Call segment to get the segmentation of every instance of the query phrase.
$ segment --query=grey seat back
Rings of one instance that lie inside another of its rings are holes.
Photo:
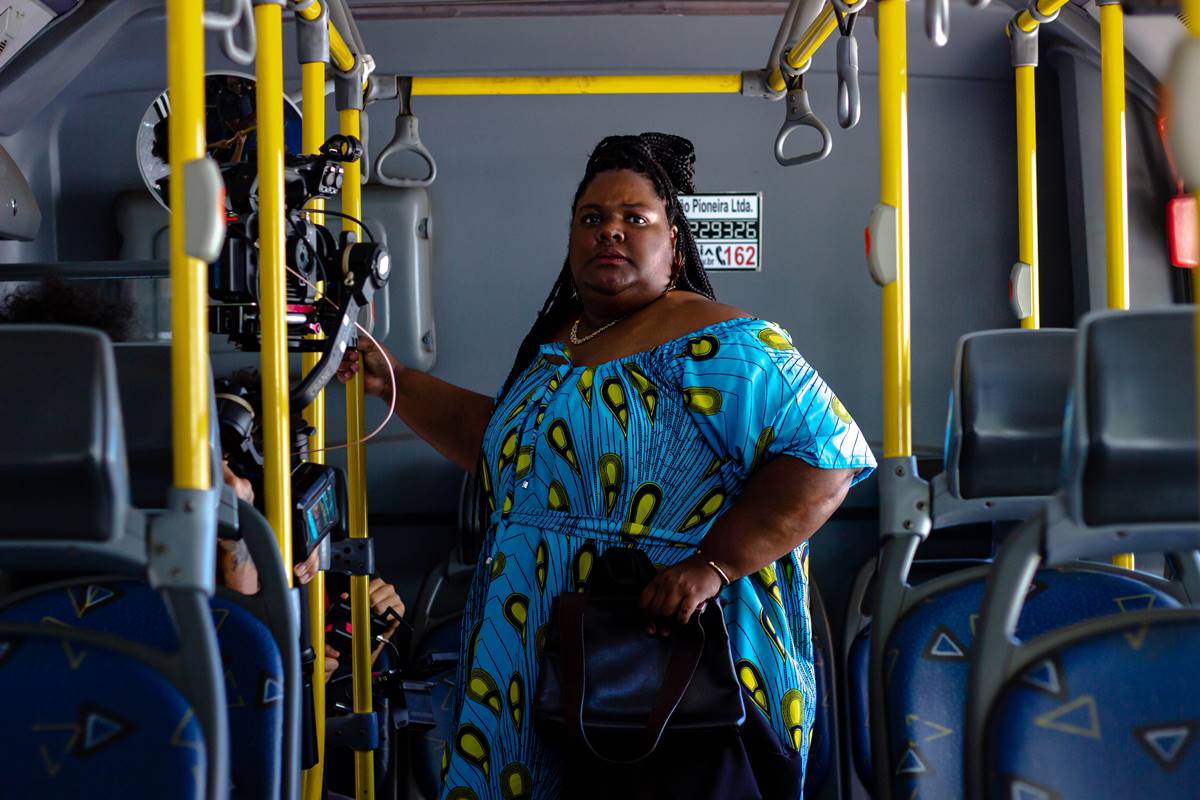
[[[1195,521],[1197,513],[1196,488],[1200,479],[1196,441],[1197,397],[1193,354],[1194,320],[1190,307],[1170,310],[1096,317],[1091,320],[1079,354],[1078,377],[1073,413],[1069,487],[1072,513],[1078,522],[1091,526]]]
[[[108,337],[98,332],[59,326],[22,326],[0,326],[0,374],[7,376],[0,384],[0,413],[9,424],[0,442],[0,503],[5,509],[0,538],[109,542],[121,536],[128,510],[124,439],[116,387],[115,366]]]
[[[955,378],[947,438],[946,468],[949,490],[963,498],[1048,496],[1056,490],[1060,480],[1062,426],[1072,373],[1075,333],[1067,329],[983,331],[962,337],[956,355]]]
[[[1119,618],[1098,620],[1019,643],[1012,637],[1036,569],[1080,558],[1102,559],[1119,552],[1167,552],[1187,603],[1200,604],[1200,499],[1196,463],[1195,308],[1178,307],[1146,311],[1089,314],[1081,324],[1073,384],[1074,395],[1064,435],[1064,486],[1041,513],[1012,534],[998,554],[986,590],[971,673],[965,754],[970,797],[985,797],[985,773],[991,767],[984,749],[993,720],[1003,720],[1003,741],[1012,758],[1000,766],[1029,766],[1026,754],[1036,751],[1038,761],[1055,764],[1055,775],[1026,775],[1031,786],[1087,795],[1088,773],[1139,774],[1147,767],[1136,760],[1142,748],[1100,747],[1104,757],[1097,759],[1068,746],[1049,759],[1044,742],[1028,747],[1041,723],[1022,729],[1021,720],[1037,707],[1031,696],[1010,690],[1019,677],[1044,665],[1068,665],[1086,651],[1085,663],[1104,663],[1106,670],[1073,682],[1088,694],[1063,699],[1088,717],[1078,729],[1091,731],[1101,722],[1086,697],[1135,697],[1174,684],[1181,671],[1171,652],[1170,637],[1156,637],[1155,629],[1198,619],[1194,609],[1165,610],[1138,600],[1141,595],[1122,598]],[[1146,720],[1137,716],[1151,706],[1123,706],[1120,716],[1105,723],[1110,730],[1118,721],[1136,734]],[[1163,796],[1174,795],[1200,780],[1200,760],[1193,759]],[[1175,654],[1184,659],[1200,628],[1179,624],[1174,630],[1189,631]],[[1036,718],[1055,722],[1068,712],[1041,710]],[[1155,669],[1146,668],[1143,651],[1154,651]]]
[[[282,660],[282,760],[266,756],[265,739],[277,737],[279,723],[274,708],[263,704],[237,705],[231,715],[234,750],[232,767],[242,787],[275,785],[283,798],[298,797],[301,683],[297,623],[287,575],[273,532],[259,514],[246,504],[235,504],[233,519],[259,574],[261,591],[253,597],[222,589],[220,602],[214,600],[214,614],[218,606],[237,606],[255,616],[259,622],[221,610],[220,640],[251,643],[237,652],[223,652],[223,658],[234,671],[256,670],[263,675],[274,674],[276,661]],[[171,353],[168,344],[120,344],[113,348],[119,377],[122,408],[127,419],[130,488],[139,505],[151,509],[166,508],[173,466],[171,384]],[[230,495],[231,491],[222,485],[220,438],[215,410],[215,396],[210,386],[210,443],[214,484]]]
[[[212,552],[215,547],[215,527],[201,530],[174,517],[149,529],[143,516],[130,506],[125,441],[112,346],[105,334],[81,327],[20,325],[0,327],[0,365],[25,382],[7,381],[0,390],[4,410],[19,423],[0,449],[0,459],[6,472],[1,495],[13,512],[0,518],[0,568],[98,571],[110,568],[159,588],[178,630],[180,646],[173,654],[141,648],[109,635],[51,625],[6,622],[0,626],[0,636],[20,649],[28,639],[63,639],[63,651],[70,653],[71,641],[86,642],[113,654],[95,659],[109,664],[110,672],[89,681],[61,681],[56,690],[65,696],[102,697],[112,682],[111,672],[123,658],[149,665],[180,691],[179,701],[190,705],[203,733],[201,764],[207,798],[221,800],[227,796],[228,756],[224,692],[214,626],[205,595],[212,592]],[[143,698],[148,704],[167,699],[170,692],[165,688]],[[6,688],[10,700],[28,689],[11,685]],[[171,746],[170,731],[163,731],[162,746]],[[137,757],[153,757],[141,746]]]
[[[114,345],[113,350],[119,384],[118,389],[125,429],[131,499],[136,507],[144,509],[166,508],[168,494],[173,482],[171,375],[171,347],[162,343],[123,343]],[[215,398],[210,387],[210,436],[214,486],[221,483],[220,450],[215,421]]]

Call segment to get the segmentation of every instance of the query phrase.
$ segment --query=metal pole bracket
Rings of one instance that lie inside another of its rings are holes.
[[[216,543],[221,488],[215,487],[208,490],[172,488],[169,493],[167,511],[151,521],[147,546],[149,583],[154,589],[165,588],[191,589],[211,596],[215,586],[216,564]]]
[[[376,712],[354,713],[329,718],[326,722],[326,731],[329,743],[347,747],[352,750],[360,752],[372,751],[379,747],[379,727]]]
[[[352,69],[346,72],[336,71],[334,79],[335,87],[335,103],[337,111],[357,110],[361,112],[364,108],[364,85],[366,81],[366,67],[362,58],[356,58],[355,64]]]
[[[932,527],[930,508],[930,484],[918,476],[916,458],[912,456],[904,456],[883,459],[878,472],[880,504],[880,535],[882,539],[900,536],[914,536],[923,541],[928,535]]]
[[[1020,28],[1015,17],[1009,24],[1011,59],[1011,66],[1015,68],[1020,67],[1038,67],[1038,62],[1039,43],[1038,28],[1028,32]]]
[[[322,5],[320,15],[312,20],[308,20],[298,13],[295,15],[297,28],[297,43],[298,57],[301,64],[312,63],[330,63],[331,58],[330,53],[329,14],[328,8]]]
[[[330,552],[330,571],[352,576],[371,576],[375,574],[375,554],[372,537],[363,537],[361,538],[349,538],[331,545]]]

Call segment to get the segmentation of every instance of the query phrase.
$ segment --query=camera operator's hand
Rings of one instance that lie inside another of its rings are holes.
[[[404,617],[405,607],[393,585],[375,576],[369,583],[369,600],[373,613],[384,617],[390,608],[395,614],[394,618],[389,616],[390,622],[388,629],[383,635],[390,639],[400,623],[399,618]]]
[[[358,350],[347,350],[338,369],[337,378],[340,382],[345,383],[352,379],[355,373],[363,369],[364,381],[364,392],[368,395],[376,396],[390,403],[393,380],[395,375],[405,368],[386,351],[376,347],[368,341],[360,341]]]
[[[340,652],[326,644],[324,661],[325,665],[325,682],[328,682],[339,667],[339,662]]]
[[[319,564],[319,548],[313,550],[305,560],[294,567],[294,573],[298,581],[303,585],[309,583],[318,572]]]
[[[235,474],[225,460],[222,462],[224,483],[230,486],[234,489],[236,495],[239,499],[252,504],[254,501],[254,493],[252,485],[250,481]]]
[[[379,616],[386,616],[389,609],[394,612],[394,616],[387,616],[390,625],[382,635],[389,640],[401,624],[400,619],[405,612],[405,607],[398,595],[394,586],[378,577],[373,577],[368,586],[370,608],[372,613]],[[377,658],[384,645],[381,643],[375,647],[372,653],[372,662]],[[341,596],[343,600],[348,600],[350,596],[344,592]]]

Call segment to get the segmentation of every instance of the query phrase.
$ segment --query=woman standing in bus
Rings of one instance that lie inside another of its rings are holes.
[[[385,397],[395,382],[397,412],[410,427],[453,462],[481,476],[493,515],[463,620],[466,643],[460,674],[459,716],[446,762],[443,798],[581,798],[604,784],[603,776],[571,775],[531,728],[530,704],[551,604],[556,595],[585,587],[590,563],[609,546],[636,545],[663,568],[640,597],[649,632],[665,635],[720,593],[747,712],[740,760],[686,764],[688,786],[668,795],[724,799],[799,797],[815,705],[815,689],[807,598],[808,538],[828,519],[852,484],[876,465],[864,438],[844,407],[778,327],[716,302],[677,196],[693,192],[694,150],[686,139],[662,134],[608,137],[594,149],[573,203],[567,260],[495,401],[404,367],[376,352],[348,354],[339,377],[345,381],[365,363],[366,392]],[[626,787],[632,798],[648,787]]]

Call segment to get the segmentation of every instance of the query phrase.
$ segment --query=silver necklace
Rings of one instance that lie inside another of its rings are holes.
[[[572,345],[579,345],[585,343],[619,322],[626,318],[625,316],[620,317],[610,322],[588,335],[581,338],[578,337],[578,326],[582,319],[582,315],[575,322],[569,332],[569,340]]]

